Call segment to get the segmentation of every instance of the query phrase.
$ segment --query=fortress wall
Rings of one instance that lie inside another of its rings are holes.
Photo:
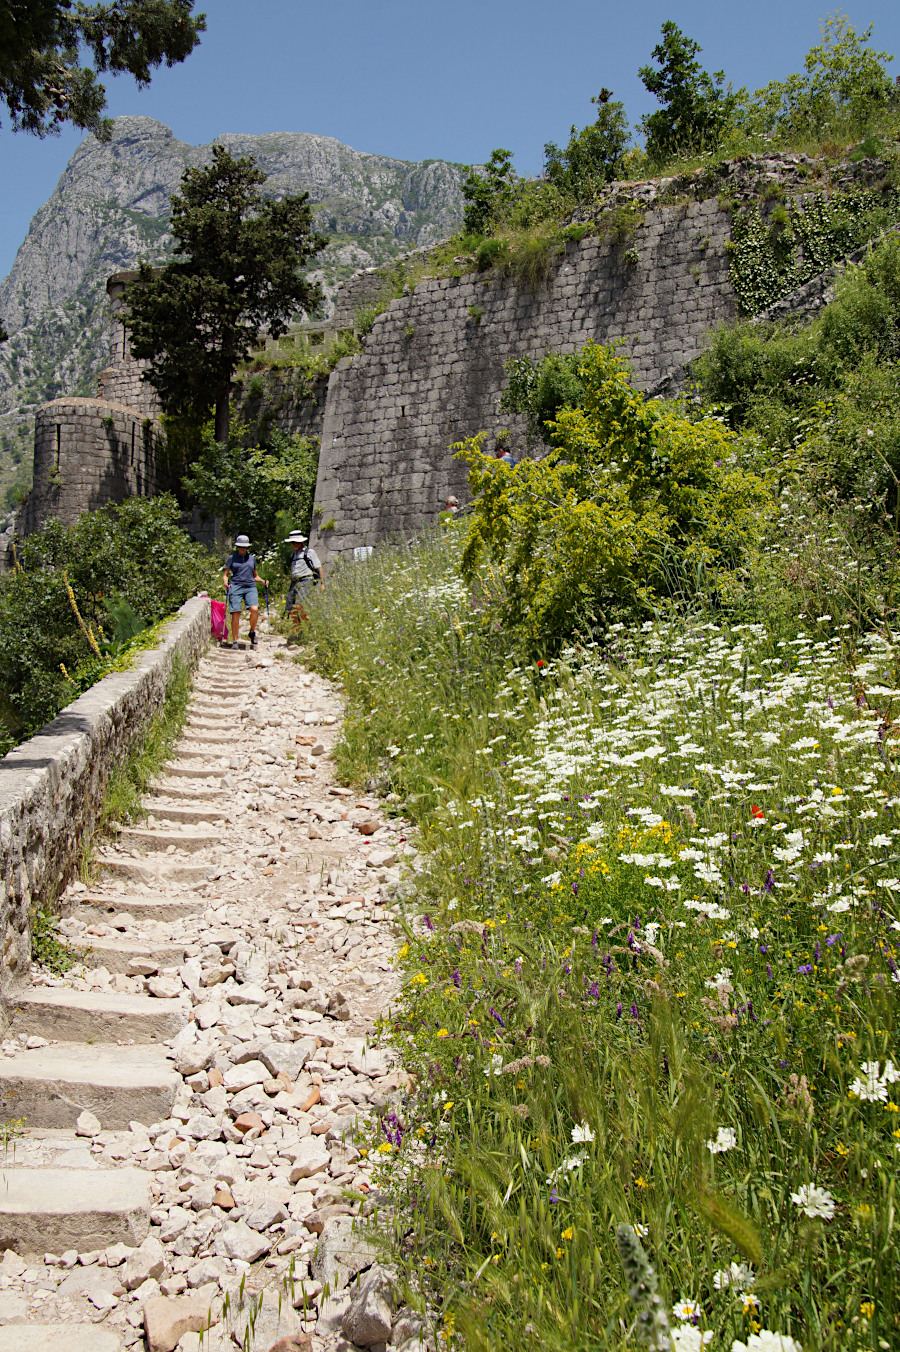
[[[132,408],[105,400],[70,397],[59,399],[42,406],[36,414],[33,488],[24,505],[24,534],[31,534],[51,518],[58,519],[67,525],[73,524],[81,513],[135,496],[154,496],[170,489],[164,442],[158,426]]]
[[[233,409],[233,422],[250,428],[252,441],[260,441],[274,429],[287,436],[297,435],[315,437],[321,436],[329,379],[327,375],[314,378],[311,389],[308,381],[289,368],[276,369],[262,375],[263,389],[261,394],[250,394],[253,379],[245,379],[241,390],[235,397]]]
[[[524,424],[499,411],[499,397],[506,383],[504,363],[511,355],[540,359],[550,351],[571,352],[591,341],[618,342],[631,361],[636,386],[649,393],[700,352],[707,333],[736,314],[726,250],[731,220],[715,199],[650,210],[635,237],[619,244],[598,236],[567,244],[546,282],[533,291],[495,272],[426,280],[377,318],[360,356],[340,363],[330,380],[325,410],[316,504],[319,509],[314,546],[327,557],[366,545],[411,535],[436,518],[448,493],[467,501],[466,468],[451,457],[450,444],[485,429],[491,438],[503,427],[511,427],[514,454],[525,454]]]

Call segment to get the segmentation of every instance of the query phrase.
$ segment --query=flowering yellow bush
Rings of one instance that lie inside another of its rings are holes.
[[[512,468],[483,454],[483,434],[454,448],[469,466],[476,504],[463,557],[464,572],[471,579],[485,557],[498,565],[505,594],[504,618],[537,638],[565,636],[625,613],[648,613],[694,586],[699,575],[731,586],[727,576],[752,557],[772,501],[764,481],[738,464],[735,439],[715,417],[692,421],[680,409],[645,400],[630,384],[626,362],[608,347],[593,343],[584,348],[579,374],[584,386],[583,408],[563,409],[550,425],[554,446],[541,460],[524,460]]]

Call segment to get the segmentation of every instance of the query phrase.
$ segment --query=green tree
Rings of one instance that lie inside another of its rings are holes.
[[[70,0],[0,0],[0,99],[7,107],[13,127],[42,137],[57,132],[67,122],[108,140],[112,122],[102,116],[106,104],[105,87],[97,81],[98,72],[130,73],[141,87],[149,83],[152,71],[164,63],[170,67],[183,61],[193,50],[206,26],[205,15],[192,15],[193,0],[114,0],[110,3],[74,3]],[[82,64],[87,53],[93,58],[93,65]]]
[[[466,204],[464,211],[464,231],[473,235],[483,235],[489,232],[492,223],[501,217],[505,208],[511,205],[515,197],[516,178],[512,165],[512,152],[499,148],[492,151],[483,175],[479,174],[473,166],[468,166],[468,174],[462,185],[462,194]]]
[[[300,436],[288,437],[275,433],[269,447],[246,448],[235,445],[222,446],[207,432],[204,436],[202,450],[183,480],[186,489],[207,512],[220,519],[227,533],[249,532],[256,553],[278,542],[286,529],[309,529],[316,483],[318,460],[318,441]],[[286,512],[290,519],[285,527],[279,520]]]
[[[646,152],[652,162],[659,165],[678,155],[715,148],[731,120],[738,96],[724,86],[724,71],[708,74],[696,59],[702,49],[695,41],[686,36],[673,21],[662,24],[662,40],[653,50],[652,55],[659,68],[644,66],[638,72],[645,87],[663,105],[656,112],[644,116],[641,125],[646,137]]]
[[[872,51],[869,47],[873,26],[858,34],[845,15],[836,14],[823,21],[821,43],[810,50],[804,61],[804,74],[792,74],[784,81],[773,81],[742,100],[736,116],[737,125],[751,134],[792,138],[818,138],[827,133],[861,135],[887,110],[897,107],[900,93],[884,67],[894,58],[889,53]]]
[[[126,637],[130,619],[150,625],[171,613],[202,586],[210,589],[218,573],[210,556],[180,530],[180,508],[172,497],[163,496],[152,499],[138,498],[85,513],[70,528],[53,519],[21,545],[17,569],[0,577],[0,643],[5,657],[0,677],[0,751],[31,734],[109,670],[108,652],[112,640]]]
[[[267,179],[252,157],[234,159],[222,146],[214,146],[212,161],[204,168],[186,170],[181,181],[181,193],[172,196],[171,231],[177,241],[172,262],[157,270],[142,263],[137,280],[127,287],[128,323],[134,355],[150,363],[145,378],[156,388],[167,413],[200,425],[215,407],[215,440],[227,443],[232,374],[259,341],[264,326],[274,338],[286,332],[289,318],[298,311],[314,312],[321,303],[322,289],[302,276],[300,268],[326,245],[326,237],[314,232],[307,193],[275,200],[264,199],[259,189]]]
[[[580,201],[589,200],[604,184],[619,178],[623,169],[623,158],[629,144],[630,134],[624,103],[612,99],[612,92],[605,88],[591,100],[597,107],[596,121],[578,131],[573,124],[567,146],[563,150],[551,141],[544,146],[545,178]]]

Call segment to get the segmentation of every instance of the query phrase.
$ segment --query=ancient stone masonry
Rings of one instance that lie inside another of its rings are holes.
[[[29,912],[32,907],[51,904],[71,877],[84,844],[95,825],[110,774],[123,760],[150,719],[160,710],[175,656],[194,665],[209,639],[209,600],[197,597],[184,605],[158,648],[139,657],[133,670],[108,676],[78,698],[35,736],[0,759],[0,880],[3,886],[0,922],[0,1006],[29,975]]]
[[[525,454],[524,424],[499,410],[507,357],[541,358],[550,351],[573,352],[591,340],[620,343],[638,387],[648,392],[664,383],[698,353],[712,328],[736,315],[725,246],[730,234],[730,217],[713,199],[648,211],[632,242],[619,243],[598,236],[567,244],[545,283],[533,289],[494,273],[425,280],[376,319],[361,356],[340,363],[331,378],[325,412],[317,492],[316,549],[327,556],[412,533],[436,518],[448,493],[467,498],[467,471],[450,453],[451,443],[484,430],[490,439],[509,426],[515,453]]]
[[[338,691],[321,677],[297,669],[284,639],[270,634],[263,619],[259,649],[201,654],[183,736],[143,798],[144,817],[95,849],[96,878],[73,881],[59,899],[63,976],[23,959],[0,1043],[0,1115],[18,1137],[5,1154],[0,1204],[0,1352],[289,1352],[351,1352],[355,1348],[434,1349],[425,1321],[403,1306],[381,1246],[386,1202],[370,1141],[383,1121],[401,1112],[411,1081],[393,1047],[378,1045],[378,1025],[396,1001],[401,979],[393,964],[403,922],[422,934],[427,918],[414,912],[420,858],[407,821],[384,817],[377,799],[337,785],[332,754],[343,709]],[[208,631],[208,603],[196,622]]]
[[[70,526],[82,513],[134,496],[152,497],[170,488],[163,438],[158,425],[130,407],[106,400],[66,398],[43,405],[36,415],[34,486],[24,505],[24,534],[31,534],[52,517]]]
[[[23,532],[27,535],[40,529],[51,517],[72,525],[82,513],[135,496],[153,497],[172,488],[159,416],[162,411],[154,388],[142,379],[144,364],[132,358],[122,317],[124,287],[137,273],[120,273],[110,277],[107,286],[113,316],[109,367],[99,374],[97,399],[65,397],[39,407],[35,419],[34,486],[23,507]]]

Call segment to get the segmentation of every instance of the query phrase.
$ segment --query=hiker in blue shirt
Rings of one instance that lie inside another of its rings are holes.
[[[234,551],[227,558],[222,582],[227,592],[228,606],[231,616],[231,643],[224,641],[223,647],[237,648],[242,601],[249,613],[251,647],[257,647],[256,629],[259,611],[257,583],[268,586],[267,580],[260,577],[257,571],[255,556],[249,552],[250,542],[246,535],[237,535]]]

